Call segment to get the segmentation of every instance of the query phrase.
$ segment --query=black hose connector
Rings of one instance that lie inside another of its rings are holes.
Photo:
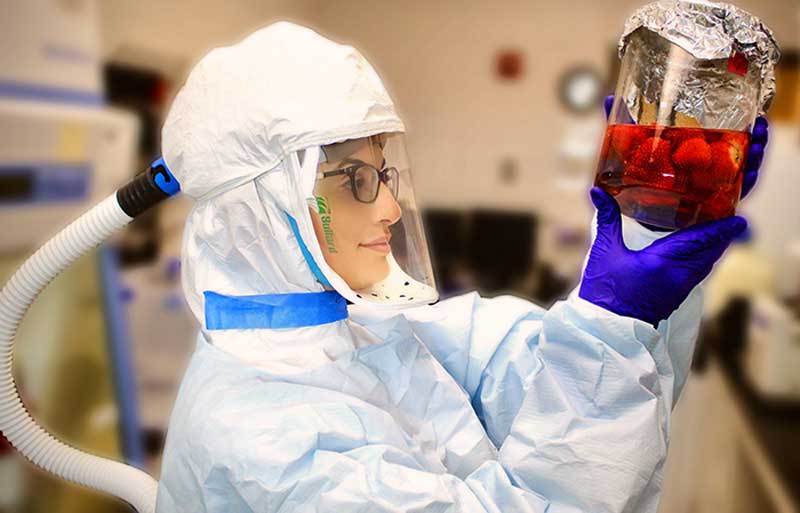
[[[122,210],[133,219],[158,203],[176,194],[180,191],[179,183],[169,170],[162,157],[151,164],[150,168],[140,174],[130,182],[118,190],[116,196]]]

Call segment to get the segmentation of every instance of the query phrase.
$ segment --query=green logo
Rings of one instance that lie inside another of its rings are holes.
[[[321,219],[325,239],[329,254],[330,253],[337,253],[334,241],[334,235],[331,226],[331,211],[329,207],[327,198],[316,196],[316,201]]]

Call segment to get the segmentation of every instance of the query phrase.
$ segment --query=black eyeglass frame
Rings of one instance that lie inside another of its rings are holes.
[[[394,191],[391,187],[389,190],[393,197],[397,200],[399,191],[399,171],[394,167],[384,167],[380,170],[371,164],[355,159],[349,159],[342,162],[345,164],[351,164],[346,167],[321,173],[320,175],[324,178],[338,176],[346,174],[350,180],[350,186],[354,199],[362,203],[370,204],[375,202],[378,196],[381,184],[388,188],[389,173],[394,172],[395,184]],[[378,178],[378,185],[375,189],[372,199],[366,200],[358,197],[357,189],[355,179],[357,170],[364,167],[369,168],[377,174]]]

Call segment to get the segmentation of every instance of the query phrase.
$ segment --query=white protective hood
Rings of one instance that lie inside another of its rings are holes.
[[[198,63],[174,101],[162,131],[163,158],[180,183],[184,193],[198,200],[187,220],[183,245],[183,285],[190,308],[204,327],[204,291],[239,296],[323,291],[324,279],[351,302],[362,302],[326,264],[313,230],[306,200],[313,190],[320,145],[387,132],[404,132],[404,127],[389,96],[371,65],[352,47],[334,43],[311,30],[283,21],[259,30],[236,45],[213,50]],[[287,216],[296,220],[296,230],[307,248],[302,248]]]

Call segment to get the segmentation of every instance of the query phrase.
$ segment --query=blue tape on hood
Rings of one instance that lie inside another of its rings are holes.
[[[211,330],[296,328],[330,323],[345,319],[348,315],[346,301],[337,291],[327,291],[312,293],[274,294],[242,296],[228,296],[205,290],[205,315],[206,329]]]

